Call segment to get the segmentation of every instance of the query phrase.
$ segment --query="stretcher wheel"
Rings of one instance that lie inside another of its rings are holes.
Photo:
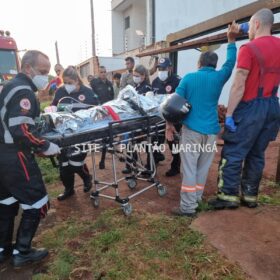
[[[134,179],[130,179],[132,178],[128,179],[127,180],[127,184],[130,189],[134,189],[137,185],[137,181]]]
[[[127,216],[129,216],[132,212],[132,205],[128,203],[122,206],[123,213]]]
[[[164,197],[162,196],[166,195],[167,191],[167,188],[164,186],[160,184],[160,185],[157,186],[157,189],[159,196]]]
[[[92,205],[96,208],[100,207],[99,206],[99,202],[100,204],[99,199],[98,197],[94,197],[96,198],[92,198]]]

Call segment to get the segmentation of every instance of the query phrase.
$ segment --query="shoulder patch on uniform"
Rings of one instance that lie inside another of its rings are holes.
[[[171,93],[172,90],[172,86],[171,85],[167,85],[165,89],[167,93]]]
[[[80,101],[84,101],[85,99],[85,95],[81,94],[81,96],[80,94],[78,98]]]
[[[29,110],[31,109],[31,104],[29,100],[30,99],[24,98],[20,100],[20,106],[22,109]]]

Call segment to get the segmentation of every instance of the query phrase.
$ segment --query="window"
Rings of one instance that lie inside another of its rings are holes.
[[[125,19],[125,30],[129,28],[130,28],[130,16],[127,16]]]
[[[87,63],[81,66],[80,67],[80,74],[82,78],[86,78],[90,73],[90,63]]]
[[[16,58],[16,54],[15,51],[12,51],[0,50],[0,74],[14,74],[14,75],[18,73],[17,68]]]

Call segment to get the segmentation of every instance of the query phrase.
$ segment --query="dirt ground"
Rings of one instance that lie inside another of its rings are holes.
[[[209,212],[200,214],[195,221],[194,226],[208,237],[211,244],[219,250],[233,263],[238,262],[242,269],[254,279],[271,280],[280,279],[280,223],[279,214],[280,208],[266,206],[262,206],[256,210],[244,209],[244,208],[234,211]],[[77,179],[76,195],[65,201],[59,202],[55,199],[52,200],[52,207],[46,220],[42,222],[41,231],[57,222],[64,220],[70,216],[74,215],[86,220],[95,219],[101,211],[111,208],[121,207],[114,201],[103,198],[100,198],[100,205],[98,209],[94,208],[88,194],[83,193],[81,182]],[[144,209],[149,212],[154,213],[165,213],[169,215],[172,207],[178,206],[180,191],[181,179],[180,175],[169,178],[164,175],[170,165],[171,157],[168,151],[166,160],[158,165],[158,179],[162,184],[166,186],[168,191],[166,196],[160,197],[157,192],[156,188],[151,189],[134,198],[130,201],[134,209]],[[278,140],[271,143],[266,153],[266,164],[264,172],[264,176],[271,179],[275,179],[278,152],[278,148],[280,143],[280,134]],[[10,280],[30,280],[35,269],[39,271],[42,267],[38,266],[15,272],[6,264],[0,266],[0,279]],[[215,194],[216,190],[218,164],[220,157],[221,146],[218,146],[219,152],[215,157],[209,173],[205,193],[206,198]],[[98,170],[99,178],[104,181],[111,181],[112,177],[112,166],[109,155],[108,157],[105,170]],[[147,183],[138,183],[136,189],[132,191],[127,186],[126,181],[120,182],[121,197],[125,197],[147,185]],[[50,191],[56,190],[61,187],[59,183],[48,187]],[[117,167],[118,174],[123,169],[124,164],[118,162]],[[106,193],[113,194],[113,189]],[[89,157],[88,161],[91,162]]]

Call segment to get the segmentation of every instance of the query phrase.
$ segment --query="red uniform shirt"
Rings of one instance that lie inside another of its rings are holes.
[[[260,68],[256,57],[250,48],[245,44],[240,48],[237,61],[237,68],[246,69],[250,71],[246,81],[245,90],[242,101],[248,101],[253,99],[257,97],[259,82],[259,78]],[[261,52],[265,62],[265,67],[276,67],[280,68],[280,38],[272,36],[264,36],[253,40],[254,43]],[[266,97],[271,96],[272,91],[275,86],[278,86],[279,80],[279,75],[272,73],[266,73],[264,80],[264,87],[263,96]]]

